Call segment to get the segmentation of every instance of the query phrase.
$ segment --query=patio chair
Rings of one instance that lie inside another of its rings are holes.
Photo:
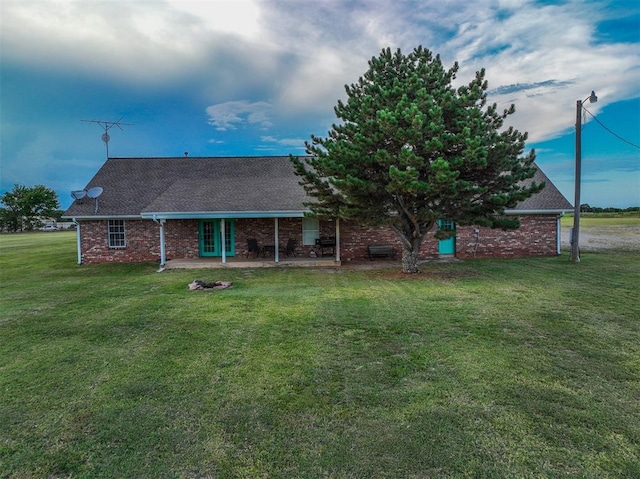
[[[285,256],[296,256],[296,250],[295,252],[296,244],[296,239],[292,238],[289,238],[287,242],[286,247],[280,251],[284,252]]]
[[[247,250],[246,257],[248,257],[250,253],[255,253],[255,257],[258,257],[261,253],[264,257],[264,248],[259,246],[257,240],[253,238],[249,238],[248,240],[247,238]]]

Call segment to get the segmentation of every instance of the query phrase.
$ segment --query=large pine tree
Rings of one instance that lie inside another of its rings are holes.
[[[314,199],[307,205],[318,217],[336,217],[356,220],[364,225],[390,225],[397,234],[403,246],[402,265],[404,273],[418,272],[418,254],[424,237],[441,218],[463,225],[477,225],[516,229],[519,225],[517,218],[505,218],[502,213],[545,186],[535,183],[524,187],[521,182],[535,174],[535,152],[522,156],[527,135],[511,128],[503,129],[504,120],[515,111],[513,106],[499,114],[496,105],[486,106],[487,84],[483,68],[468,85],[455,89],[452,84],[458,70],[458,64],[445,71],[439,56],[420,46],[408,55],[386,49],[369,61],[369,69],[356,83],[346,87],[347,102],[339,101],[334,110],[341,123],[333,125],[326,138],[312,136],[306,146],[309,156],[291,158],[303,186]],[[454,232],[438,231],[435,236],[446,237]]]

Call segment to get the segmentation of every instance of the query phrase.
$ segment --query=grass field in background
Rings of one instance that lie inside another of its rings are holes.
[[[580,225],[584,227],[617,227],[640,226],[640,212],[623,212],[619,213],[580,213]],[[573,213],[564,215],[561,219],[561,225],[564,227],[569,227],[573,226]]]
[[[0,235],[0,478],[533,478],[640,478],[640,357],[639,254],[621,251],[592,252],[573,264],[566,257],[503,260],[497,259],[425,264],[420,275],[402,276],[397,270],[293,269],[157,270],[157,264],[76,265],[75,232]],[[233,288],[219,291],[187,291],[187,284],[196,279],[233,281]]]

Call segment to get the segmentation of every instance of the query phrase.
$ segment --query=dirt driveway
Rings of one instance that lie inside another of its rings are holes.
[[[640,251],[640,227],[636,226],[614,226],[592,227],[580,227],[580,236],[579,241],[581,250],[594,250],[611,249],[615,248]],[[561,243],[563,248],[570,248],[570,228],[564,226],[561,233]]]

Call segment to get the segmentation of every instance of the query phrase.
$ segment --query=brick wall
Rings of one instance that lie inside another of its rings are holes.
[[[185,220],[167,220],[164,227],[165,233],[165,253],[166,259],[199,258],[199,242],[198,238],[199,232],[199,221],[194,219],[187,219]],[[159,229],[158,225],[149,221],[149,227]]]
[[[456,240],[456,256],[460,258],[481,257],[517,257],[540,256],[552,256],[557,255],[557,244],[559,231],[557,229],[557,215],[529,215],[520,217],[520,229],[504,231],[500,229],[478,228],[477,238],[473,227],[458,228]]]
[[[520,229],[503,231],[499,229],[468,227],[457,227],[456,232],[455,256],[459,258],[551,256],[557,255],[558,232],[557,227],[558,215],[528,215],[520,217]],[[367,245],[373,243],[381,243],[394,245],[400,256],[402,251],[402,246],[397,236],[391,229],[386,227],[372,228],[360,228],[356,223],[342,221],[341,226],[341,259],[345,260],[354,259],[368,259]],[[438,241],[434,237],[436,230],[434,229],[425,235],[418,258],[423,260],[438,257]],[[475,230],[479,231],[476,236]]]
[[[473,227],[457,227],[456,258],[485,257],[552,256],[557,254],[557,215],[530,215],[520,217],[521,226],[518,230],[508,231],[480,228],[477,236]],[[160,257],[160,242],[159,225],[151,220],[125,220],[126,248],[109,248],[107,241],[107,221],[82,221],[81,228],[82,259],[84,263],[157,261]],[[361,227],[353,221],[340,221],[341,261],[368,260],[367,246],[374,243],[395,245],[398,257],[403,253],[401,243],[390,227]],[[167,259],[199,258],[198,229],[198,220],[168,220],[165,225],[165,253]],[[254,238],[262,245],[274,245],[274,219],[270,218],[255,219],[235,219],[234,224],[236,257],[246,256],[248,238]],[[296,239],[298,254],[308,257],[314,246],[302,246],[302,218],[279,218],[279,245],[284,247],[290,237]],[[438,257],[438,242],[433,236],[435,230],[427,233],[418,258],[425,259]],[[320,221],[320,236],[335,236],[335,221]]]
[[[353,260],[363,260],[368,259],[368,245],[373,244],[388,244],[395,247],[398,259],[402,254],[402,245],[396,233],[389,227],[361,227],[357,223],[350,221],[341,221],[340,226],[341,248],[341,259],[346,261]],[[422,244],[419,256],[420,259],[426,259],[438,256],[438,242],[433,237],[435,230],[427,234]]]
[[[159,229],[158,225],[149,220],[125,220],[125,234],[126,248],[108,248],[108,221],[84,221],[80,222],[82,262],[86,264],[112,262],[134,262],[155,261],[160,258],[160,252]]]

